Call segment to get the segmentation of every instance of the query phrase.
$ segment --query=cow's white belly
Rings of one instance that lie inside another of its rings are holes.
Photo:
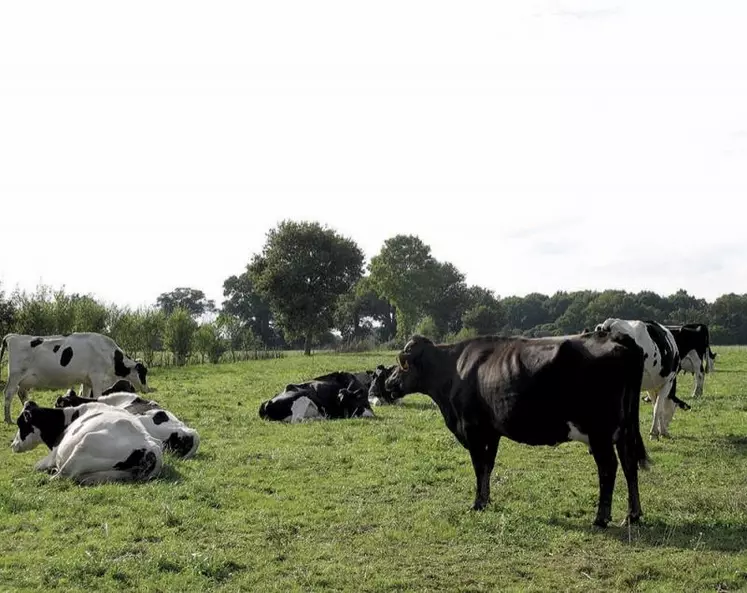
[[[571,422],[567,422],[569,429],[568,436],[569,440],[581,442],[589,446],[589,438],[587,434],[583,433]]]
[[[292,423],[310,419],[322,419],[323,415],[319,411],[317,407],[310,398],[304,396],[297,399],[293,404],[291,410],[291,415],[287,418],[285,420]]]

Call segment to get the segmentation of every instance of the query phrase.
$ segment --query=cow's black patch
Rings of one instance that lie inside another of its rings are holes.
[[[154,414],[152,418],[152,419],[155,424],[158,425],[169,421],[169,418],[166,412],[162,410],[161,410]]]
[[[80,411],[78,410],[77,410],[72,414],[71,419],[71,423],[78,419],[80,415]]]
[[[657,361],[658,360],[654,359],[652,365],[654,367],[658,366],[657,365]]]
[[[114,469],[122,470],[131,472],[134,478],[139,479],[148,476],[154,469],[157,463],[157,456],[151,451],[147,451],[144,449],[136,449],[129,455],[127,459],[114,465]]]
[[[43,343],[44,339],[39,337],[32,339],[29,345],[33,348]]]
[[[676,349],[667,338],[667,330],[654,321],[646,321],[645,324],[650,337],[659,350],[661,358],[661,365],[660,376],[665,377],[672,373],[677,371],[679,367],[679,357]]]
[[[189,435],[181,436],[174,431],[165,442],[165,448],[170,451],[179,456],[185,456],[191,451],[194,445],[194,437]]]
[[[62,353],[60,358],[60,362],[61,366],[65,367],[69,364],[73,357],[73,351],[72,347],[68,346],[62,350]]]
[[[145,449],[136,449],[130,454],[126,460],[119,462],[114,465],[114,469],[123,470],[130,470],[139,467],[143,460],[145,455],[146,451]]]
[[[56,353],[59,351],[60,347],[59,343],[58,345],[53,346],[53,352]]]
[[[114,353],[114,368],[116,376],[120,377],[124,377],[128,376],[130,372],[130,368],[124,364],[124,355],[121,350],[117,349]]]

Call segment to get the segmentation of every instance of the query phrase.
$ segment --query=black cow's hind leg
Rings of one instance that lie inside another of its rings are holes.
[[[640,502],[638,482],[638,465],[632,445],[632,443],[624,438],[620,438],[616,444],[618,453],[627,484],[628,490],[628,514],[623,524],[630,523],[637,523],[640,519],[642,512]]]
[[[611,437],[598,439],[590,438],[590,444],[595,461],[597,465],[599,478],[599,497],[598,510],[594,525],[601,527],[606,527],[611,520],[611,515],[612,499],[618,464]]]
[[[474,503],[472,507],[473,510],[482,510],[487,506],[490,501],[490,478],[493,470],[500,437],[491,435],[489,438],[469,439],[469,450],[476,478],[476,495]]]

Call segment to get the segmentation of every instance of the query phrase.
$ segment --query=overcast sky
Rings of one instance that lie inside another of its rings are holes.
[[[629,1],[397,2],[150,2],[8,2],[0,10],[0,276],[4,289],[33,289],[40,282],[132,306],[153,303],[158,294],[182,285],[201,289],[220,303],[224,278],[242,272],[251,255],[261,249],[268,229],[284,218],[318,220],[355,239],[370,259],[396,233],[419,234],[439,259],[454,262],[472,283],[488,286],[502,296],[540,291],[617,288],[671,293],[680,287],[709,301],[726,292],[747,293],[747,213],[741,205],[747,190],[747,1]]]

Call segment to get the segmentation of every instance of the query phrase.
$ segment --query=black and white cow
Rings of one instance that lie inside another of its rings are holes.
[[[368,398],[368,387],[362,384],[355,374],[340,371],[321,376],[304,383],[287,385],[284,391],[269,400],[262,402],[259,409],[259,415],[262,419],[294,423],[312,419],[336,419],[362,417],[372,417],[373,413]]]
[[[136,416],[150,435],[162,442],[165,450],[185,459],[193,457],[199,448],[200,441],[199,434],[180,420],[172,413],[164,409],[156,401],[143,399],[133,393],[124,391],[108,393],[98,398],[88,398],[77,396],[74,390],[70,389],[65,395],[58,398],[55,403],[56,408],[76,407],[88,403],[97,403],[123,410]]]
[[[644,366],[641,389],[653,394],[653,416],[650,437],[656,439],[660,436],[669,436],[668,427],[673,417],[676,405],[686,410],[691,407],[676,396],[676,380],[680,362],[679,352],[672,333],[664,326],[654,321],[628,320],[609,318],[602,323],[596,326],[596,331],[610,331],[614,334],[622,334],[632,337],[644,353]]]
[[[648,459],[639,427],[640,388],[643,371],[643,353],[635,342],[627,335],[596,332],[582,335],[541,338],[483,336],[451,344],[436,345],[423,336],[413,336],[398,356],[399,366],[386,381],[386,388],[407,394],[417,392],[428,394],[439,407],[447,427],[470,453],[476,479],[476,496],[472,509],[483,510],[490,500],[490,479],[501,437],[532,446],[553,446],[574,440],[582,442],[589,447],[598,468],[599,482],[598,510],[594,524],[603,527],[611,520],[612,499],[618,462],[615,447],[628,485],[628,522],[637,522],[642,514],[638,489],[638,468],[647,466]]]
[[[12,423],[10,411],[13,396],[17,393],[21,402],[25,402],[29,390],[36,388],[58,389],[67,388],[79,383],[83,385],[83,395],[97,395],[120,379],[128,379],[138,391],[148,392],[146,366],[128,357],[111,338],[97,333],[74,333],[67,336],[50,336],[42,337],[18,334],[9,334],[4,337],[0,349],[0,362],[7,347],[9,376],[4,392],[5,422]]]
[[[50,453],[35,465],[36,470],[52,473],[52,479],[68,477],[83,485],[96,484],[113,481],[146,481],[158,475],[163,464],[161,443],[150,435],[136,417],[123,410],[96,403],[91,403],[67,409],[39,407],[34,401],[27,401],[17,421],[18,431],[11,445],[15,453],[28,451],[43,443],[50,449]]]
[[[680,355],[680,370],[695,375],[695,384],[692,396],[698,397],[703,395],[703,390],[705,374],[713,371],[716,354],[711,351],[709,333],[707,325],[699,323],[681,325],[666,325],[667,329],[671,332],[677,344]]]
[[[388,391],[385,386],[387,378],[394,372],[396,365],[387,367],[379,364],[373,372],[370,386],[368,392],[369,401],[372,406],[399,403],[404,395],[397,391]]]

